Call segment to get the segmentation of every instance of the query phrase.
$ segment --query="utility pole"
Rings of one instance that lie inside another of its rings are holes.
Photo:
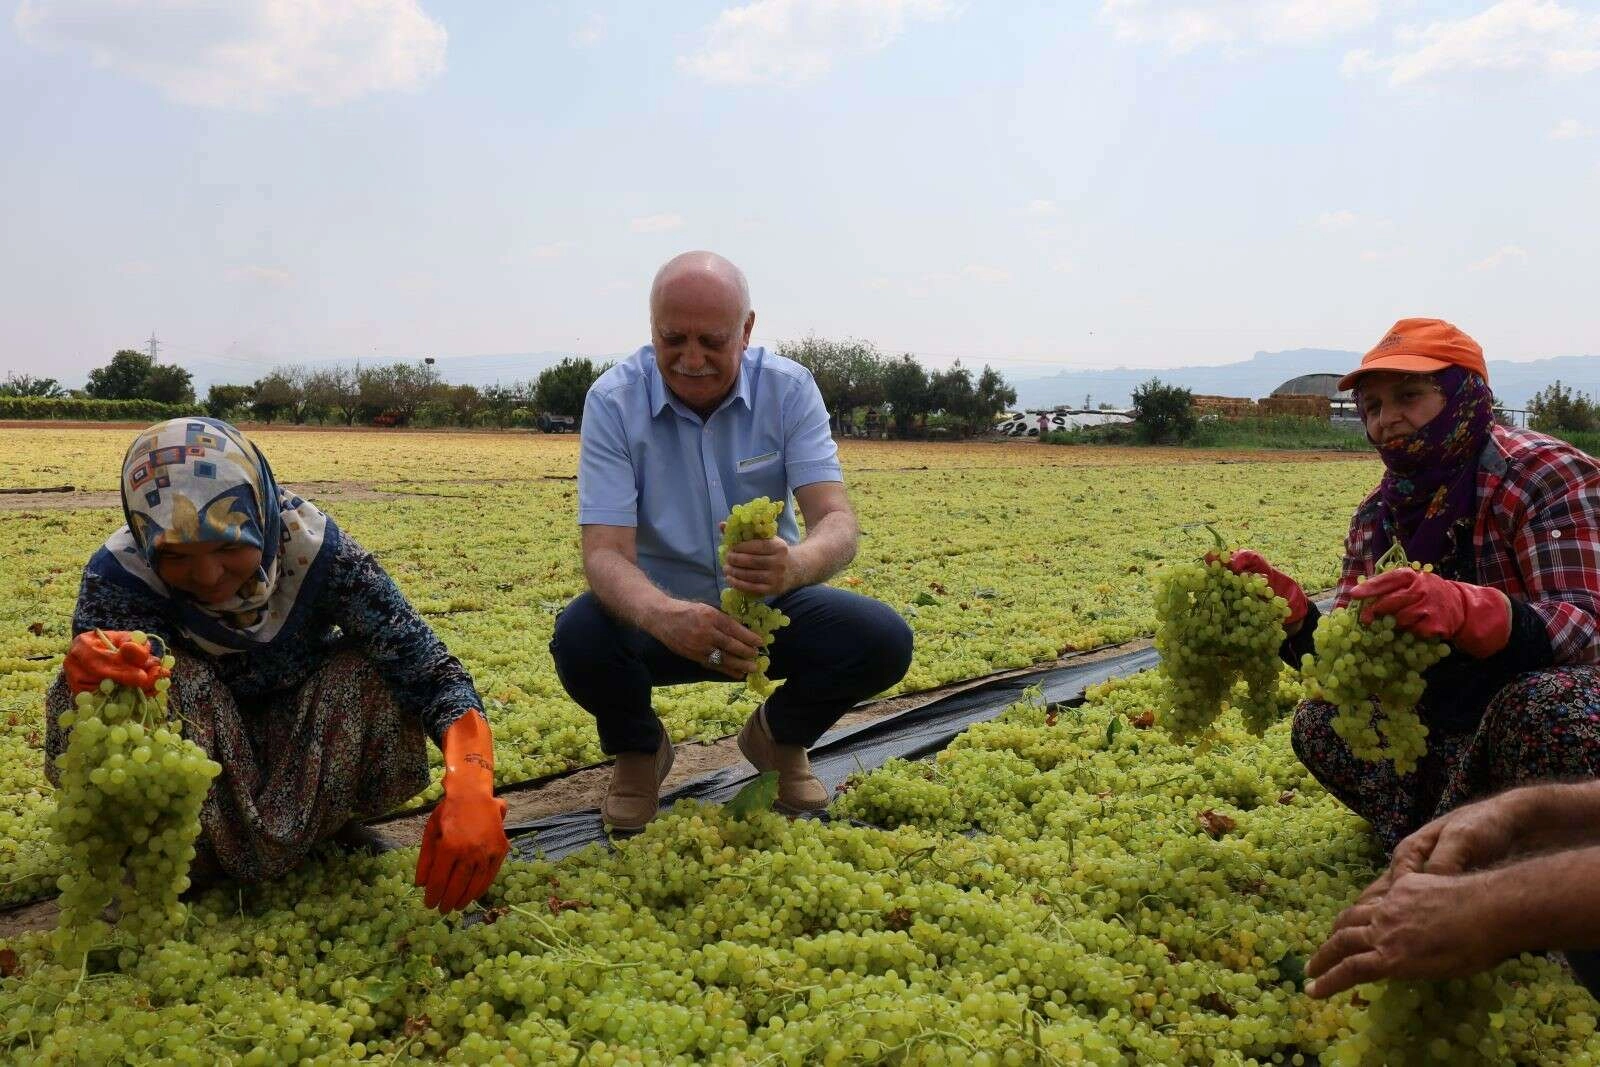
[[[160,343],[154,331],[153,330],[148,342],[148,348],[149,354],[152,364],[157,362]]]

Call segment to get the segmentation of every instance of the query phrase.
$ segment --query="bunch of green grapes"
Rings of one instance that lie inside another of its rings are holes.
[[[733,507],[724,525],[722,543],[718,550],[718,562],[723,563],[730,548],[745,541],[768,539],[776,536],[778,518],[785,504],[762,496]],[[791,620],[759,597],[749,595],[730,587],[722,590],[721,597],[722,610],[763,638],[763,647],[770,645],[773,634]],[[757,657],[755,671],[746,678],[748,689],[763,698],[768,697],[776,688],[776,684],[765,675],[771,659],[764,654]]]
[[[74,708],[62,713],[61,726],[70,731],[67,748],[58,763],[62,780],[51,825],[66,871],[59,879],[61,916],[56,947],[65,959],[79,959],[102,939],[106,929],[100,915],[114,899],[120,907],[119,928],[137,944],[156,945],[184,919],[179,896],[189,886],[188,868],[195,855],[201,805],[221,767],[167,722],[171,656],[162,659],[162,668],[150,692],[104,680],[98,690],[78,694]],[[131,640],[143,644],[148,638],[136,632]]]
[[[1392,760],[1398,774],[1411,773],[1426,753],[1427,728],[1416,711],[1425,689],[1424,672],[1450,652],[1443,640],[1423,638],[1399,629],[1393,616],[1376,617],[1370,624],[1360,621],[1361,605],[1338,608],[1320,621],[1315,634],[1314,653],[1305,657],[1301,668],[1308,695],[1337,706],[1331,726],[1356,756],[1367,761]],[[1428,570],[1406,560],[1398,541],[1378,564],[1377,574],[1405,566]]]
[[[1227,565],[1232,553],[1224,551],[1208,560],[1175,565],[1164,570],[1156,583],[1157,629],[1154,642],[1160,656],[1160,671],[1171,707],[1159,715],[1163,728],[1176,739],[1197,736],[1211,726],[1241,680],[1247,693],[1239,709],[1247,728],[1258,735],[1279,716],[1278,679],[1282,664],[1277,653],[1284,639],[1284,623],[1289,611],[1286,601],[1272,592],[1262,574],[1232,572]]]
[[[1496,1027],[1491,1016],[1504,1011],[1512,990],[1492,972],[1484,972],[1468,978],[1443,981],[1387,981],[1367,991],[1368,1005],[1345,1036],[1330,1047],[1322,1060],[1331,1067],[1425,1067],[1437,1064],[1486,1067],[1512,1062],[1504,1029]]]

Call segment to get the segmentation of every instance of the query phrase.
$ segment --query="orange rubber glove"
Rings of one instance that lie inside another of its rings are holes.
[[[1353,601],[1365,601],[1360,619],[1366,624],[1379,615],[1393,615],[1399,628],[1425,638],[1445,639],[1472,657],[1483,658],[1502,650],[1509,641],[1511,630],[1511,610],[1508,598],[1498,590],[1446,579],[1434,573],[1398,567],[1359,584],[1350,594]]]
[[[510,847],[503,826],[507,803],[493,796],[493,748],[489,726],[481,711],[473,710],[460,717],[444,732],[442,748],[444,757],[443,796],[425,826],[414,883],[425,888],[425,905],[446,913],[463,908],[480,897],[491,886]]]
[[[133,642],[129,631],[86,631],[75,636],[62,667],[72,694],[98,689],[102,680],[108,679],[119,685],[134,686],[150,692],[161,671],[160,661],[147,645]]]
[[[1282,597],[1287,603],[1290,612],[1284,622],[1285,627],[1292,627],[1303,621],[1309,611],[1309,602],[1301,587],[1295,580],[1275,568],[1258,552],[1251,550],[1237,550],[1232,553],[1227,564],[1229,570],[1237,574],[1252,573],[1263,575],[1274,595]],[[1217,553],[1209,552],[1206,557],[1208,562],[1217,557]]]

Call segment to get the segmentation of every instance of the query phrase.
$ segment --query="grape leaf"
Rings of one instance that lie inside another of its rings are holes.
[[[1105,734],[1105,744],[1108,749],[1112,745],[1115,737],[1120,731],[1122,727],[1122,719],[1118,716],[1114,716],[1108,722]]]
[[[768,771],[760,774],[723,805],[726,811],[734,818],[743,819],[755,813],[770,810],[776,799],[778,787],[778,776],[776,771]]]
[[[926,591],[919,591],[913,602],[916,606],[935,606],[940,604],[940,601]]]
[[[1303,988],[1305,983],[1305,962],[1303,958],[1293,953],[1287,953],[1272,964],[1278,972],[1281,980],[1293,982],[1296,988]]]

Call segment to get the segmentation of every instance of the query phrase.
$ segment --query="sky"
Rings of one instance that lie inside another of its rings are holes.
[[[709,247],[742,265],[751,283],[758,344],[815,336],[868,339],[887,353],[914,352],[932,365],[994,363],[1017,375],[1120,365],[1156,367],[1239,361],[1262,349],[1371,347],[1400,316],[1452,319],[1500,360],[1600,352],[1600,3],[1574,0],[1063,0],[1053,3],[910,0],[491,4],[427,0],[22,0],[0,31],[0,373],[48,374],[74,385],[116,350],[160,337],[162,360],[225,362],[246,381],[278,363],[559,351],[604,356],[648,342],[646,295],[655,268],[678,251]]]

